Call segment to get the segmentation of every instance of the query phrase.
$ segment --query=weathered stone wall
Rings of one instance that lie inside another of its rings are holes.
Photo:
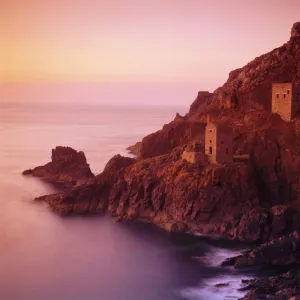
[[[201,152],[194,152],[184,151],[182,154],[182,159],[187,161],[191,163],[203,163],[207,162],[207,158],[205,154]]]
[[[272,86],[272,113],[276,113],[279,114],[282,119],[286,121],[290,121],[294,115],[296,107],[293,106],[293,97],[292,93],[293,93],[292,83],[274,83]]]
[[[232,133],[224,133],[220,131],[218,131],[217,134],[217,149],[218,147],[217,154],[217,162],[220,163],[228,163],[233,162],[233,152],[232,154],[233,142]]]
[[[292,95],[292,117],[295,116],[300,109],[300,86],[295,84],[293,84]]]
[[[223,131],[222,128],[219,128],[211,122],[207,124],[205,136],[205,153],[208,157],[208,161],[212,163],[229,163],[233,161],[232,156],[232,149],[233,145],[232,136],[232,132]]]
[[[211,122],[207,124],[205,134],[205,154],[207,155],[209,162],[214,163],[218,162],[217,161],[217,127]]]

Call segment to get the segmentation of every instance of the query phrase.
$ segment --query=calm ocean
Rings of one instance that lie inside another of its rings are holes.
[[[221,299],[241,296],[236,291],[242,275],[230,269],[221,269],[220,264],[223,258],[237,253],[241,250],[228,243],[225,247],[223,242],[206,240],[200,237],[166,233],[149,225],[114,223],[107,217],[79,217],[62,218],[54,214],[42,203],[34,203],[31,199],[44,194],[55,192],[54,188],[36,178],[22,177],[21,172],[25,169],[46,163],[50,160],[51,149],[58,145],[70,146],[78,150],[83,150],[94,173],[101,172],[109,158],[118,153],[126,154],[125,148],[139,140],[145,135],[157,130],[174,118],[176,112],[185,113],[188,108],[174,107],[99,106],[95,105],[18,103],[0,102],[0,300],[124,300]],[[214,287],[219,282],[229,282],[227,287]]]

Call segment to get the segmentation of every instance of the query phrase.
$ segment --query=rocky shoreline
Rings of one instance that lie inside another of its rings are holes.
[[[255,59],[242,68],[232,71],[226,83],[212,93],[201,91],[191,106],[188,114],[184,116],[176,115],[173,121],[165,125],[162,129],[143,138],[143,140],[128,148],[138,158],[134,159],[117,155],[111,158],[101,174],[95,176],[91,173],[84,154],[70,148],[58,147],[52,151],[52,161],[46,165],[22,173],[40,177],[49,182],[64,184],[68,187],[65,191],[40,197],[35,200],[46,201],[52,210],[62,215],[73,214],[108,213],[120,220],[141,220],[152,223],[169,231],[195,232],[210,236],[215,235],[225,238],[250,243],[257,243],[258,247],[237,257],[226,260],[223,264],[237,268],[286,266],[292,270],[275,277],[249,281],[247,287],[250,291],[243,299],[289,299],[300,294],[299,289],[300,235],[300,117],[299,112],[291,122],[285,122],[277,115],[271,113],[271,91],[273,82],[300,82],[300,23],[295,23],[292,28],[290,40],[282,46]],[[203,141],[204,137],[205,121],[208,115],[216,121],[226,122],[233,129],[234,135],[233,151],[236,156],[247,157],[247,160],[224,165],[210,164],[193,164],[181,159],[182,153],[196,141]]]
[[[87,182],[83,182],[80,186],[69,187],[66,191],[40,197],[34,200],[47,202],[52,210],[62,215],[96,213],[108,213],[113,216],[119,221],[126,220],[134,220],[152,223],[168,231],[196,232],[204,235],[238,240],[250,243],[265,243],[251,251],[237,257],[227,259],[223,264],[224,267],[231,266],[238,268],[284,266],[294,267],[300,260],[300,238],[296,230],[284,236],[284,233],[294,229],[298,226],[299,212],[295,207],[280,205],[274,206],[269,209],[254,208],[243,214],[239,213],[247,202],[241,201],[238,207],[236,202],[243,198],[234,199],[236,192],[240,197],[242,192],[235,189],[246,188],[240,184],[245,183],[245,175],[248,171],[248,166],[243,163],[225,167],[209,166],[195,166],[176,159],[177,156],[173,157],[163,156],[155,158],[156,165],[152,159],[147,159],[148,163],[117,155],[108,162],[103,172]],[[268,294],[271,289],[268,285],[278,282],[282,285],[283,276],[277,278],[261,279],[249,282],[247,287],[250,291],[243,299],[265,299],[261,296]],[[198,194],[189,194],[188,190],[193,190],[193,180],[202,168],[202,176],[198,175],[198,180],[194,190],[201,189],[201,186],[208,189],[210,197],[200,205],[188,205],[199,198]],[[218,194],[227,210],[223,207],[218,212],[219,201],[212,201]],[[158,169],[162,172],[162,179],[155,177],[157,183],[154,183],[153,173],[157,175]],[[179,214],[179,209],[185,202],[188,206],[184,208],[185,214]],[[286,295],[293,296],[296,289],[285,290]],[[187,201],[182,195],[192,195],[196,199],[191,198]],[[277,290],[278,294],[271,299],[289,299],[287,298],[278,298],[281,293]],[[167,180],[167,176],[171,176],[170,181],[161,186],[162,182]],[[291,282],[295,281],[290,277],[297,273],[292,272],[289,276]],[[227,179],[230,184],[230,188],[226,189]],[[174,204],[173,199],[178,193],[178,197]],[[232,184],[236,179],[236,184],[234,190]],[[221,223],[219,214],[223,215]],[[172,165],[172,172],[168,169]],[[181,181],[188,184],[181,185]],[[147,177],[147,185],[144,184]],[[277,289],[273,285],[272,290]]]

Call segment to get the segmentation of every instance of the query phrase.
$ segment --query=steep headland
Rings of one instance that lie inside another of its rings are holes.
[[[47,202],[53,210],[62,214],[108,212],[120,219],[129,219],[142,220],[156,224],[168,230],[197,232],[209,235],[216,235],[247,242],[256,242],[265,243],[259,249],[226,262],[235,266],[265,264],[262,257],[266,254],[269,259],[266,264],[274,265],[276,260],[271,260],[267,253],[279,253],[274,250],[284,245],[285,256],[281,257],[280,265],[292,265],[299,262],[299,250],[300,212],[299,206],[300,190],[300,118],[298,114],[289,122],[283,121],[278,114],[271,114],[272,83],[281,82],[289,82],[300,83],[300,23],[296,23],[292,26],[290,41],[268,53],[256,58],[245,66],[230,72],[227,82],[212,93],[200,92],[185,116],[177,115],[174,120],[158,131],[147,136],[140,142],[130,148],[137,156],[138,160],[117,156],[113,157],[108,163],[103,172],[91,180],[67,191],[38,198]],[[200,164],[192,164],[181,159],[181,153],[196,141],[203,142],[207,115],[217,122],[226,122],[234,131],[233,155],[249,155],[249,163],[235,163],[224,165]],[[280,298],[274,296],[278,291],[278,284],[277,289],[270,287],[265,294],[272,294],[274,299],[285,299],[296,294],[297,290],[291,290]],[[294,277],[287,282],[298,282],[298,272],[285,275]],[[282,277],[268,280],[269,287],[274,281],[282,282]],[[259,287],[260,281],[250,283],[251,287]],[[254,294],[245,299],[262,299]],[[39,174],[36,170],[32,173]]]
[[[134,149],[139,152],[138,161],[129,158],[115,157],[107,164],[115,168],[106,167],[103,173],[97,176],[90,182],[63,194],[45,197],[53,210],[65,213],[83,213],[105,211],[115,214],[121,219],[128,218],[145,219],[169,230],[175,229],[196,231],[211,234],[216,234],[243,241],[265,241],[298,229],[300,217],[298,207],[300,188],[300,120],[297,115],[291,122],[285,122],[277,115],[271,113],[271,86],[273,82],[300,81],[300,37],[299,22],[293,26],[290,40],[282,46],[257,58],[242,68],[232,71],[227,82],[213,93],[199,92],[197,97],[186,116],[176,115],[175,119],[157,132],[145,137]],[[225,122],[233,128],[234,134],[233,151],[235,155],[249,154],[249,163],[237,163],[226,165],[203,165],[191,164],[181,159],[181,153],[196,141],[204,142],[206,119],[209,114],[216,121]],[[276,211],[279,205],[286,207],[282,215]],[[285,211],[293,211],[293,219]],[[280,227],[277,221],[279,214],[281,219]]]

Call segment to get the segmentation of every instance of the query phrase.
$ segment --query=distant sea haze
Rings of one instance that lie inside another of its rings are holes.
[[[240,246],[209,241],[192,236],[164,232],[149,225],[135,224],[115,223],[107,216],[78,216],[63,218],[51,212],[44,203],[31,202],[35,197],[56,192],[55,188],[36,178],[24,177],[20,173],[25,169],[44,164],[50,160],[51,149],[58,145],[70,146],[77,150],[83,150],[94,173],[100,173],[109,159],[116,153],[127,155],[125,148],[139,140],[145,135],[157,130],[174,118],[176,112],[185,113],[189,107],[180,108],[173,106],[152,107],[88,104],[33,102],[24,101],[10,102],[1,100],[0,105],[0,234],[0,299],[7,300],[99,300],[174,300],[223,299],[227,296],[242,296],[236,289],[240,284],[240,279],[246,277],[229,269],[220,269],[220,262],[226,257],[241,252]],[[231,283],[224,288],[215,288],[216,283],[227,281]],[[33,98],[40,96],[34,93]]]
[[[9,83],[0,85],[0,102],[30,102],[67,103],[71,104],[78,103],[85,104],[90,103],[95,104],[126,105],[130,104],[143,106],[146,105],[185,106],[186,110],[196,97],[199,90],[208,90],[213,91],[218,85],[201,83],[193,81],[183,80],[183,81],[149,82],[133,82],[129,83],[123,82],[104,82],[84,83],[80,82],[68,83]]]

